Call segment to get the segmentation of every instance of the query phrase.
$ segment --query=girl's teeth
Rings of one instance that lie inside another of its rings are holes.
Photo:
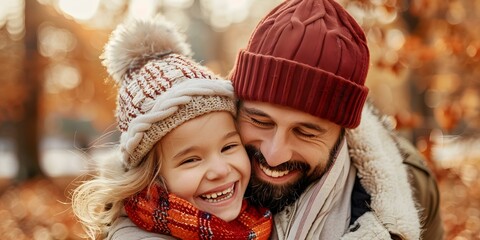
[[[233,194],[233,186],[221,192],[214,193],[210,194],[203,194],[202,197],[208,199],[208,200],[212,199],[213,200],[221,196],[228,195],[224,197],[226,198],[230,198]]]
[[[272,170],[262,165],[260,165],[260,167],[264,173],[268,176],[275,178],[281,177],[289,173],[289,170],[281,171]]]

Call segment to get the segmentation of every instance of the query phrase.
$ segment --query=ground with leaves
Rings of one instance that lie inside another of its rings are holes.
[[[8,240],[29,240],[80,239],[79,234],[82,233],[81,227],[75,220],[71,212],[67,197],[68,185],[73,179],[71,178],[59,178],[55,179],[37,179],[17,185],[8,184],[7,180],[2,181],[2,189],[0,197],[0,233],[1,239]]]

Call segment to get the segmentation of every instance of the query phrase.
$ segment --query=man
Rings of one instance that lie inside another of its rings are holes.
[[[250,199],[258,204],[270,208],[275,214],[276,231],[279,239],[348,239],[383,239],[387,238],[414,239],[441,239],[443,234],[439,210],[438,191],[434,178],[422,163],[420,156],[403,140],[395,136],[375,114],[373,107],[364,105],[368,90],[364,85],[369,65],[369,53],[364,32],[351,16],[338,4],[332,0],[291,0],[281,4],[270,12],[259,24],[252,35],[246,49],[240,52],[232,76],[235,92],[242,101],[239,107],[238,123],[243,142],[246,146],[252,161],[252,171]]]
[[[369,52],[363,31],[350,15],[338,4],[332,0],[287,0],[271,11],[257,26],[245,50],[241,51],[231,75],[236,93],[240,101],[238,119],[239,130],[252,162],[252,177],[248,196],[252,202],[270,208],[275,214],[275,232],[271,239],[442,239],[443,231],[439,210],[439,194],[434,178],[423,164],[420,156],[409,143],[395,135],[377,115],[370,104],[365,105],[368,89],[364,86],[369,64]],[[134,232],[129,221],[125,220],[112,228],[113,239],[123,239]],[[155,236],[136,230],[147,238]]]

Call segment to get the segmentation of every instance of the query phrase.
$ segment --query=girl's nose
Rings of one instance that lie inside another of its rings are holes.
[[[227,160],[223,159],[221,156],[217,156],[209,163],[208,168],[206,175],[207,179],[212,180],[213,180],[225,177],[230,173],[231,169],[230,165],[229,165]]]

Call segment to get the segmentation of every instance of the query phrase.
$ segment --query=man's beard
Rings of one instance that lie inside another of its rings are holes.
[[[301,173],[299,179],[294,182],[282,185],[274,184],[265,181],[256,176],[253,170],[251,175],[249,185],[246,191],[245,196],[253,205],[263,207],[269,208],[273,214],[282,211],[284,207],[289,205],[296,201],[309,185],[318,180],[330,169],[334,162],[338,153],[340,145],[344,135],[343,129],[334,146],[329,154],[329,158],[326,164],[319,163],[311,173],[309,174],[311,168],[307,163],[296,160],[290,160],[274,168],[268,167],[277,171],[283,171],[288,170],[290,171],[297,170]],[[268,165],[262,153],[255,147],[251,145],[246,145],[245,147],[252,162],[252,166],[256,164],[267,166]]]

